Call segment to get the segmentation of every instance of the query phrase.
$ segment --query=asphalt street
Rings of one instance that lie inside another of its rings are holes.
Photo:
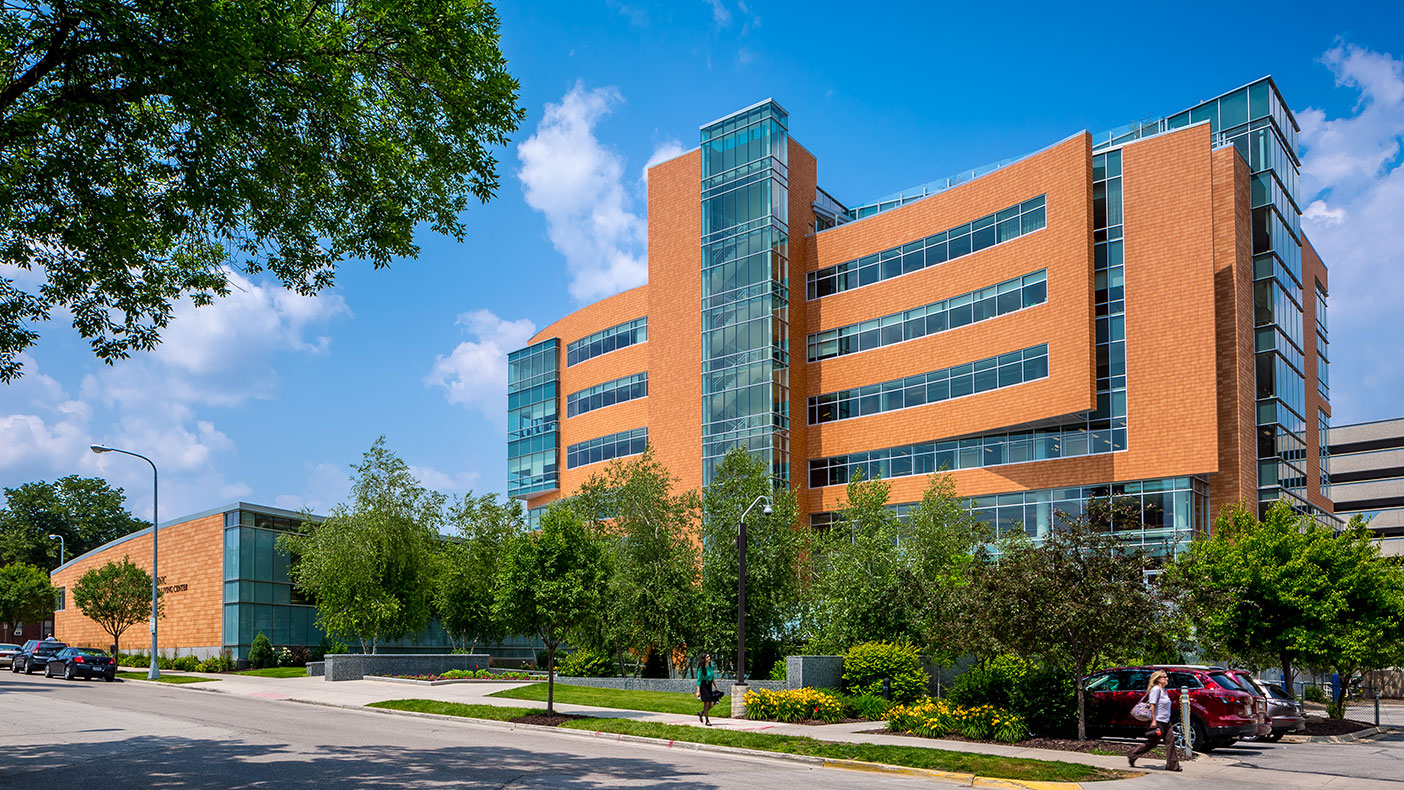
[[[880,788],[931,788],[930,781],[858,774],[794,764],[518,731],[278,701],[249,699],[143,683],[68,682],[0,673],[0,707],[7,722],[6,760],[0,761],[0,788],[44,787],[161,788],[314,788],[337,787],[416,788],[685,788],[692,790],[755,790],[759,788],[849,789],[857,782]]]

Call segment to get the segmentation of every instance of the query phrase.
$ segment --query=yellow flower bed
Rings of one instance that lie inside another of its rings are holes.
[[[844,719],[844,706],[837,697],[811,688],[803,688],[791,690],[773,691],[761,689],[747,691],[745,699],[747,719],[770,720],[792,723],[808,720],[820,720],[834,724]]]
[[[888,713],[887,726],[889,731],[908,732],[925,737],[936,738],[957,734],[972,740],[991,740],[1009,743],[1017,742],[1027,737],[1027,728],[1022,716],[988,705],[967,708],[951,704],[944,700],[929,698],[910,706],[896,706]]]

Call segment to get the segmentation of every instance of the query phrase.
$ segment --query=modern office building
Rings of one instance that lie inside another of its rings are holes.
[[[262,631],[275,646],[317,646],[324,637],[316,622],[315,606],[300,594],[289,578],[290,555],[276,548],[278,536],[299,526],[304,514],[265,506],[239,502],[162,523],[158,535],[158,585],[163,592],[164,615],[158,630],[158,648],[163,656],[193,655],[204,659],[227,649],[237,660],[246,660],[254,638]],[[52,634],[70,644],[105,647],[112,639],[102,628],[81,613],[68,593],[85,571],[125,558],[149,573],[152,555],[151,528],[127,535],[65,563],[51,573],[51,582],[61,590],[59,609],[53,615]],[[413,638],[383,642],[378,652],[450,652],[452,644],[436,620]],[[483,648],[499,659],[522,660],[533,657],[533,640],[517,638]],[[150,636],[143,621],[124,634],[121,646],[125,652],[147,652],[150,648]]]
[[[1337,426],[1330,429],[1328,445],[1330,458],[1329,477],[1322,480],[1335,504],[1335,516],[1344,520],[1358,514],[1366,518],[1370,527],[1379,535],[1381,548],[1385,554],[1404,555],[1404,417],[1385,420]]]
[[[856,471],[890,481],[895,505],[918,501],[931,472],[951,470],[959,494],[998,529],[1046,534],[1057,508],[1077,514],[1088,497],[1118,494],[1144,504],[1147,522],[1125,538],[1153,546],[1181,546],[1225,504],[1287,500],[1302,511],[1332,512],[1320,484],[1318,433],[1330,420],[1325,384],[1327,270],[1300,229],[1296,122],[1271,78],[1264,78],[1179,113],[1102,134],[1078,133],[1031,154],[869,202],[847,204],[820,187],[817,157],[790,136],[791,117],[771,99],[701,126],[700,147],[649,170],[649,283],[589,305],[547,326],[509,358],[509,494],[525,500],[532,514],[573,491],[608,460],[639,453],[648,444],[685,487],[704,486],[717,459],[734,446],[764,456],[775,478],[794,488],[809,524],[826,525]]]

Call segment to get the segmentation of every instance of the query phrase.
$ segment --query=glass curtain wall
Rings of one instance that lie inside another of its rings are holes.
[[[701,225],[703,446],[704,484],[710,481],[715,465],[730,448],[742,447],[765,458],[776,480],[788,484],[790,477],[788,347],[788,116],[782,108],[768,101],[702,127]]]
[[[559,339],[552,338],[508,354],[508,496],[519,497],[559,489]]]
[[[276,537],[297,527],[297,520],[246,510],[225,512],[224,547],[223,644],[239,660],[246,660],[252,643],[258,633],[264,633],[275,646],[315,646],[321,642],[323,634],[315,625],[315,608],[293,588],[289,575],[289,555],[276,550]]]

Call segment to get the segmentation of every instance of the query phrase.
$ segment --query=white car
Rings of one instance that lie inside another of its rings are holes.
[[[8,643],[0,643],[0,666],[11,667],[13,656],[21,649],[20,645]]]

